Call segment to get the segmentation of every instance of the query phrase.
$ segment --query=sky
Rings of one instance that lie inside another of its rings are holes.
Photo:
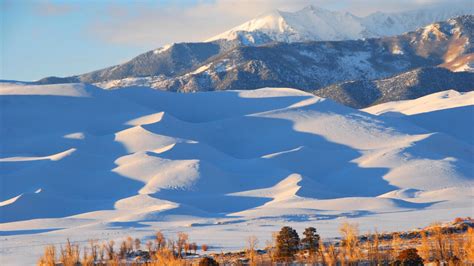
[[[202,41],[238,25],[263,13],[276,9],[287,11],[295,11],[311,4],[331,10],[348,11],[356,15],[363,16],[376,11],[392,12],[420,8],[428,5],[448,3],[454,1],[438,0],[272,0],[136,0],[69,0],[0,0],[0,79],[30,81],[37,80],[47,76],[67,76],[84,73],[125,62],[137,55],[173,42]]]

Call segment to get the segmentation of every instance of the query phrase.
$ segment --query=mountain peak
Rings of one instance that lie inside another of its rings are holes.
[[[333,12],[329,10],[315,5],[309,5],[305,7],[299,11],[296,12],[307,11],[316,12],[323,13]]]
[[[228,40],[238,40],[245,45],[259,45],[268,42],[268,40],[282,42],[326,41],[358,39],[388,36],[401,34],[438,21],[446,20],[452,17],[473,13],[471,8],[458,8],[454,7],[450,9],[440,8],[431,8],[427,10],[416,10],[394,13],[376,12],[365,17],[358,17],[348,12],[333,11],[314,5],[309,5],[295,12],[290,12],[275,10],[271,11],[207,40],[212,41],[221,39]]]

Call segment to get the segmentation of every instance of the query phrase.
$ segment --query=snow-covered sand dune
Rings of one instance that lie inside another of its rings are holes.
[[[360,223],[363,230],[376,228],[383,230],[407,229],[434,221],[451,219],[455,216],[473,215],[473,148],[472,144],[473,104],[471,93],[461,94],[452,91],[430,96],[424,105],[421,99],[399,103],[389,103],[358,111],[297,90],[283,88],[186,94],[172,93],[137,87],[105,91],[90,85],[78,84],[40,86],[3,83],[0,87],[0,177],[2,186],[0,196],[0,256],[3,264],[32,264],[46,243],[62,243],[67,238],[76,241],[119,238],[128,235],[147,237],[160,228],[169,236],[178,231],[187,231],[193,240],[210,244],[213,250],[237,249],[245,245],[245,238],[253,234],[261,237],[261,243],[282,225],[289,224],[300,230],[310,224],[318,227],[323,236],[333,236],[341,219],[351,219]],[[397,111],[406,115],[372,115]],[[32,255],[17,260],[20,254]]]
[[[405,116],[404,119],[413,123],[430,131],[442,132],[474,145],[474,127],[471,123],[474,116],[474,92],[462,93],[452,90],[442,92],[436,93],[413,100],[391,102],[370,107],[364,110],[370,113],[387,116]],[[467,121],[466,118],[472,119]]]

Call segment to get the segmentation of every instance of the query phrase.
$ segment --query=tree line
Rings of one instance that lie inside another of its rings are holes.
[[[144,243],[138,238],[127,237],[118,245],[112,240],[100,243],[96,240],[90,240],[87,246],[82,247],[69,241],[58,248],[52,245],[46,247],[44,253],[38,261],[38,265],[45,266],[60,265],[69,266],[84,265],[88,266],[99,265],[210,265],[266,265],[299,263],[309,265],[420,265],[428,263],[434,263],[438,265],[466,265],[474,262],[474,221],[471,219],[454,222],[452,226],[443,226],[438,223],[417,232],[371,233],[360,235],[357,224],[344,223],[339,227],[340,239],[324,242],[314,227],[307,227],[302,233],[301,239],[296,230],[289,226],[285,226],[275,233],[264,249],[258,249],[258,237],[250,236],[247,240],[247,248],[241,252],[208,254],[209,247],[205,244],[197,244],[189,240],[187,233],[179,232],[175,239],[168,239],[159,231],[149,240]]]

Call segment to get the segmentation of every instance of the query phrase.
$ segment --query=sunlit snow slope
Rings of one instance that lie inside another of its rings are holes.
[[[474,144],[474,127],[471,122],[474,118],[474,92],[467,92],[461,93],[453,90],[449,90],[425,96],[414,100],[397,101],[381,104],[364,109],[367,112],[378,115],[387,116],[398,116],[405,120],[431,131],[438,132],[442,132],[467,143]]]
[[[207,40],[207,41],[224,40],[238,40],[244,44],[259,44],[268,43],[272,41],[287,42],[319,41],[350,40],[394,35],[398,35],[438,21],[446,20],[456,16],[473,14],[474,10],[472,5],[459,5],[453,4],[449,6],[440,5],[416,10],[390,13],[376,12],[364,17],[359,17],[347,12],[329,10],[311,5],[294,12],[288,12],[276,10],[266,13]]]
[[[413,217],[409,227],[425,222],[429,215],[435,219],[451,219],[453,215],[472,215],[473,183],[473,145],[467,134],[454,134],[450,128],[473,133],[472,94],[449,93],[432,95],[427,106],[420,105],[420,99],[385,107],[376,106],[368,110],[378,114],[390,108],[400,113],[417,108],[414,120],[403,116],[375,115],[360,111],[293,89],[268,89],[182,94],[172,93],[137,87],[105,91],[90,85],[78,84],[56,85],[28,85],[1,83],[0,88],[0,145],[0,230],[1,240],[0,256],[7,258],[28,250],[40,253],[44,244],[64,241],[67,237],[84,241],[88,238],[111,238],[134,232],[143,236],[155,230],[189,231],[192,238],[204,241],[221,249],[233,249],[239,240],[229,242],[234,236],[226,238],[226,233],[262,233],[267,238],[281,224],[323,223],[342,217],[368,220],[367,227],[377,226],[381,230],[394,228],[393,224],[377,224],[386,217]],[[456,108],[468,108],[460,113]],[[225,231],[220,235],[208,233]]]

